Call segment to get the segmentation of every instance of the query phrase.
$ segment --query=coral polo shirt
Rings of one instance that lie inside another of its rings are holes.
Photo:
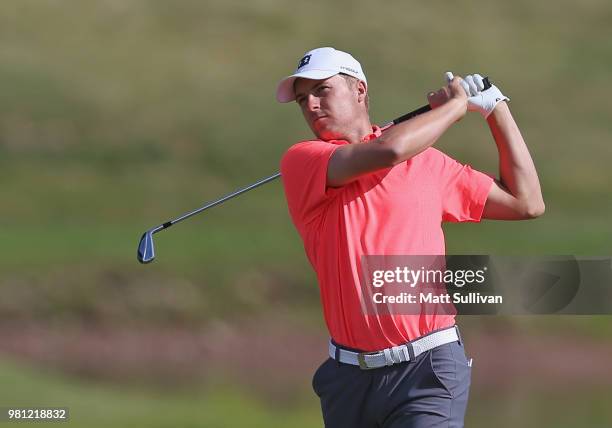
[[[298,143],[289,148],[281,159],[281,173],[290,216],[303,242],[306,254],[317,275],[324,317],[331,337],[337,344],[363,351],[378,350],[402,344],[438,329],[455,325],[455,315],[426,314],[406,315],[393,314],[369,315],[362,310],[360,277],[362,255],[445,255],[445,242],[441,225],[442,221],[459,222],[479,222],[493,181],[491,177],[458,162],[436,149],[431,147],[408,160],[394,166],[361,176],[355,181],[338,188],[326,187],[328,161],[336,148],[349,142],[341,140],[324,141],[312,140]],[[381,135],[381,129],[374,125],[373,132],[363,139],[367,142]]]

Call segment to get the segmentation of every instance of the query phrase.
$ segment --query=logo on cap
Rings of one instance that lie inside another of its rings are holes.
[[[302,68],[310,62],[311,54],[307,54],[309,55],[305,55],[300,61],[297,68],[298,69]]]
[[[358,71],[352,68],[347,67],[343,66],[340,66],[340,68],[351,72],[357,74],[358,74]]]

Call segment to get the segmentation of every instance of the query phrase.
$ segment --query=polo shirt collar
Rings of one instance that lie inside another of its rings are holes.
[[[377,125],[373,125],[372,128],[372,132],[364,137],[362,140],[363,142],[367,142],[379,137],[383,134],[382,133],[381,129]]]

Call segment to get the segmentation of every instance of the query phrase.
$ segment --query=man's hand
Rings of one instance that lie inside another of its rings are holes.
[[[468,102],[468,95],[463,85],[466,85],[461,77],[453,77],[451,73],[447,73],[447,81],[448,85],[441,88],[437,91],[428,93],[428,101],[432,109],[437,108],[451,100],[455,100],[460,104],[465,107],[462,117],[467,112]]]
[[[466,76],[463,87],[468,95],[468,111],[477,111],[486,119],[493,111],[499,102],[504,101],[509,101],[509,98],[502,94],[500,90],[494,85],[484,91],[484,82],[482,76],[478,74],[475,74]]]

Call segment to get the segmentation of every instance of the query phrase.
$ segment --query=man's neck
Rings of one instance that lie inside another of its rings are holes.
[[[341,135],[333,139],[342,140],[346,140],[351,144],[355,144],[362,143],[365,137],[372,133],[372,126],[369,119],[360,122],[359,126],[355,126],[345,132]]]

